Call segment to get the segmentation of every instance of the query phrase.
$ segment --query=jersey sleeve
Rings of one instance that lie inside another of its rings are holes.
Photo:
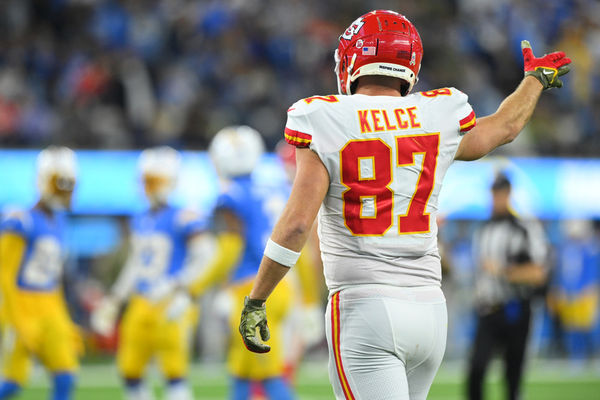
[[[32,223],[31,216],[27,211],[23,210],[11,210],[6,212],[0,220],[0,232],[12,232],[24,237],[27,237],[31,229]]]
[[[545,232],[541,224],[537,221],[528,221],[524,225],[527,234],[528,242],[528,248],[527,250],[532,261],[543,266],[547,265],[548,247],[547,240]]]
[[[184,237],[187,237],[207,230],[208,226],[207,225],[206,218],[203,218],[198,212],[188,209],[182,209],[177,212],[175,220],[176,225],[179,232],[181,232]]]
[[[474,111],[471,105],[469,104],[467,95],[459,90],[455,88],[450,88],[453,97],[455,101],[454,109],[454,113],[455,117],[458,121],[459,132],[462,136],[476,126],[476,116]]]
[[[287,118],[284,135],[286,142],[296,147],[304,148],[309,147],[312,141],[313,131],[307,116],[307,105],[301,100],[294,104],[288,109]]]
[[[432,101],[430,107],[432,106],[431,115],[439,116],[436,119],[438,124],[446,125],[450,122],[456,127],[458,134],[462,136],[476,126],[476,116],[474,111],[468,100],[468,96],[464,93],[457,89],[453,88],[446,88],[420,93],[426,97],[431,97]]]
[[[216,210],[223,209],[229,210],[239,216],[244,215],[244,210],[246,206],[242,196],[244,196],[243,191],[234,184],[233,184],[218,196],[215,208]]]

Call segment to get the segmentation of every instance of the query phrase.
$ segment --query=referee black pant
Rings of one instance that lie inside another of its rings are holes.
[[[507,387],[507,399],[514,400],[518,399],[530,322],[531,311],[529,302],[523,301],[512,305],[509,309],[503,306],[489,314],[479,316],[476,335],[470,361],[468,377],[468,394],[469,400],[481,400],[483,396],[483,385],[487,368],[495,352],[500,352],[504,362],[504,371]]]

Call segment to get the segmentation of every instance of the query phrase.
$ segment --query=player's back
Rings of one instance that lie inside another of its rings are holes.
[[[156,210],[149,210],[133,217],[131,222],[132,238],[132,261],[139,267],[135,285],[137,293],[144,294],[149,292],[153,286],[167,279],[174,279],[181,273],[186,255],[186,241],[189,235],[205,229],[205,223],[201,217],[193,211],[178,207],[166,206]]]
[[[354,95],[350,96],[319,96],[302,100],[294,104],[289,110],[285,136],[288,142],[299,147],[309,147],[318,154],[330,175],[330,187],[319,214],[319,231],[326,278],[330,290],[351,284],[380,283],[404,286],[439,284],[441,277],[438,251],[436,218],[438,198],[443,178],[454,157],[463,133],[475,125],[475,117],[465,95],[456,89],[445,88],[403,97]]]
[[[57,288],[60,282],[65,253],[64,248],[64,215],[49,216],[36,208],[29,210],[16,210],[10,211],[0,224],[0,233],[14,233],[24,240],[25,246],[15,283],[21,290],[38,291],[51,291]]]
[[[257,183],[250,175],[233,177],[218,199],[216,208],[229,210],[234,213],[243,225],[243,232],[244,248],[242,257],[231,277],[231,282],[238,282],[253,276],[257,273],[267,240],[272,229],[276,218],[280,212],[284,199],[280,198],[279,191],[267,185]]]
[[[2,277],[2,288],[5,299],[3,307],[11,307],[14,311],[4,310],[7,315],[16,312],[23,319],[54,315],[63,311],[61,284],[64,263],[66,255],[64,240],[64,232],[65,220],[62,214],[49,215],[36,208],[28,210],[14,210],[7,212],[5,216],[0,223],[0,237],[3,242],[0,246],[0,266]]]

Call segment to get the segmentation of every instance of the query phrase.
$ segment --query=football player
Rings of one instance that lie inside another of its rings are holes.
[[[266,309],[271,307],[271,293],[296,261],[318,213],[320,245],[330,299],[326,313],[326,330],[330,356],[329,375],[337,399],[425,399],[445,351],[447,318],[444,296],[440,288],[441,271],[438,251],[436,218],[438,197],[445,173],[454,160],[476,160],[501,145],[514,140],[531,116],[542,90],[562,86],[559,77],[568,72],[569,59],[561,51],[536,58],[528,42],[522,41],[525,76],[516,90],[504,100],[495,113],[477,120],[465,94],[454,88],[443,88],[410,94],[419,73],[423,50],[418,31],[407,18],[393,11],[376,10],[359,17],[340,37],[335,55],[336,73],[340,95],[316,96],[297,101],[288,111],[285,139],[296,147],[298,169],[289,200],[267,244],[257,277],[244,305],[239,330],[249,350],[262,353],[271,349],[264,341],[270,337]]]
[[[150,206],[148,210],[131,219],[131,248],[129,257],[110,293],[92,315],[91,322],[97,332],[108,334],[113,330],[120,306],[128,301],[121,323],[117,356],[118,369],[124,380],[127,398],[131,400],[145,400],[154,398],[142,381],[147,366],[156,356],[161,371],[167,383],[166,398],[170,400],[187,400],[193,397],[186,380],[188,372],[191,340],[197,316],[186,293],[177,290],[183,283],[193,278],[206,260],[211,257],[212,243],[205,231],[205,221],[195,212],[169,204],[169,197],[175,186],[180,165],[180,154],[168,146],[144,150],[139,159],[139,168],[144,190]]]
[[[229,343],[227,366],[233,378],[233,386],[230,395],[231,399],[250,399],[254,382],[261,382],[268,397],[272,399],[283,400],[293,398],[291,388],[284,378],[284,353],[281,347],[266,356],[245,351],[241,338],[236,332],[241,310],[241,302],[252,285],[265,244],[276,218],[285,203],[286,193],[273,187],[256,185],[251,175],[264,151],[264,145],[259,132],[247,126],[231,126],[223,129],[216,134],[209,147],[209,154],[223,183],[224,188],[218,198],[213,218],[216,232],[217,249],[215,256],[198,279],[188,287],[192,296],[199,296],[218,283],[226,282],[228,291],[234,307],[230,314],[231,336]],[[273,313],[271,318],[272,340],[281,344],[282,323],[289,314],[293,300],[292,286],[288,281],[284,279],[269,301]]]
[[[78,358],[82,345],[78,330],[70,318],[65,301],[61,283],[65,258],[65,211],[69,210],[76,179],[76,157],[73,151],[64,147],[49,147],[40,153],[37,160],[37,184],[40,195],[39,200],[33,208],[26,210],[16,210],[8,212],[0,223],[0,287],[2,298],[1,314],[2,330],[3,363],[2,367],[3,381],[0,387],[0,399],[10,398],[20,391],[29,375],[33,358],[37,358],[51,374],[53,382],[52,399],[59,400],[70,399],[75,382],[75,374],[78,368]]]

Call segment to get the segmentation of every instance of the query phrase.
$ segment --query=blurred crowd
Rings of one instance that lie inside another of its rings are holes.
[[[51,142],[79,148],[138,148],[166,143],[180,148],[204,149],[216,131],[228,124],[248,124],[261,132],[271,150],[280,138],[288,106],[301,97],[337,92],[332,61],[338,35],[358,16],[373,8],[393,9],[407,15],[419,29],[426,49],[417,91],[452,85],[466,92],[479,116],[493,112],[504,96],[511,92],[523,76],[519,40],[529,38],[536,54],[562,49],[573,59],[572,72],[565,79],[565,88],[544,96],[527,130],[507,152],[520,155],[589,156],[600,154],[600,113],[593,113],[600,108],[600,3],[594,0],[422,0],[398,1],[238,0],[4,0],[0,18],[0,145],[12,147],[40,147]]]

